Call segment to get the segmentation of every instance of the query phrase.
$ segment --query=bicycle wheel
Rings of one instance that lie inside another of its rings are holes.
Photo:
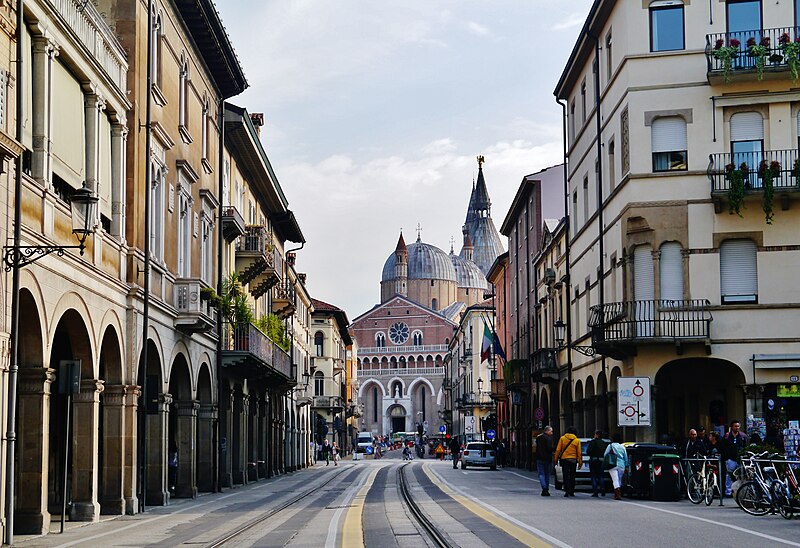
[[[792,519],[794,511],[790,494],[789,494],[787,486],[782,482],[778,480],[773,480],[770,487],[774,504],[781,516],[788,520]]]
[[[687,484],[687,495],[690,501],[694,504],[700,504],[704,497],[703,481],[702,477],[698,472],[689,477]]]
[[[766,515],[771,510],[771,505],[762,488],[756,481],[752,480],[742,484],[737,491],[735,499],[738,505],[747,513],[756,516]]]
[[[712,472],[708,472],[706,476],[706,482],[705,480],[706,488],[704,494],[704,501],[706,506],[710,506],[713,501],[714,497],[714,490],[717,489],[717,484],[716,475]]]

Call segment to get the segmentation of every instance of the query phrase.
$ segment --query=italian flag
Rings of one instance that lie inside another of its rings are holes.
[[[484,330],[482,342],[481,347],[481,363],[490,359],[493,340],[492,334],[487,324],[484,322]]]

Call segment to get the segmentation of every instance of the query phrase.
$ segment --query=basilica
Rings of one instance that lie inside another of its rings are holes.
[[[465,222],[462,228],[463,246],[458,255],[451,246],[450,253],[423,241],[419,232],[416,241],[407,245],[401,232],[394,250],[385,261],[380,284],[381,302],[354,320],[349,329],[358,343],[359,402],[364,411],[359,429],[379,435],[416,431],[420,424],[428,434],[436,434],[444,423],[439,411],[445,397],[442,385],[445,378],[444,362],[450,340],[464,310],[485,300],[489,287],[486,275],[497,256],[505,252],[491,216],[491,205],[483,173],[483,156],[478,156],[479,169],[477,180],[473,186]]]

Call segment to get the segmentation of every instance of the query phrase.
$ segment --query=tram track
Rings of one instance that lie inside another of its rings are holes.
[[[206,548],[217,548],[235,539],[244,533],[263,523],[269,519],[293,506],[306,498],[319,492],[319,490],[332,482],[340,476],[352,468],[348,467],[332,474],[332,476],[322,483],[295,496],[257,517],[252,519],[234,530],[206,545]]]
[[[397,485],[402,499],[414,518],[425,532],[434,546],[442,548],[455,548],[459,546],[451,542],[447,535],[442,532],[423,511],[417,502],[413,498],[405,473],[405,468],[410,464],[406,463],[399,467],[397,473]]]

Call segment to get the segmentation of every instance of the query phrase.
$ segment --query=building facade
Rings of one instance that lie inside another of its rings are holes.
[[[587,414],[578,412],[574,418],[583,435],[599,424],[617,430],[617,412],[612,397],[618,376],[648,376],[654,390],[650,425],[635,428],[636,439],[678,438],[697,423],[720,431],[733,419],[763,421],[772,428],[782,428],[800,415],[799,400],[781,396],[796,386],[798,345],[791,326],[797,300],[792,274],[798,264],[796,198],[800,107],[785,49],[794,39],[799,7],[796,2],[767,3],[753,0],[704,3],[595,1],[554,93],[565,108],[568,149],[571,343],[595,347],[597,356],[573,355],[571,396],[578,411],[597,397],[608,404]],[[748,42],[764,47],[753,53]]]

